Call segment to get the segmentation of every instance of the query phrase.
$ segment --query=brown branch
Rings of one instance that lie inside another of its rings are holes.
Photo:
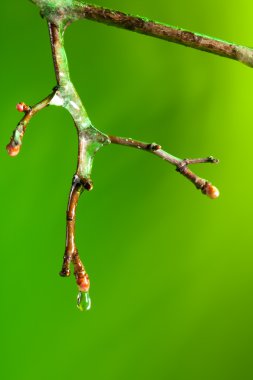
[[[203,194],[208,196],[213,199],[217,198],[219,195],[218,189],[206,180],[198,176],[189,169],[188,165],[192,164],[205,163],[218,163],[219,161],[211,156],[206,158],[188,159],[180,159],[172,155],[161,149],[161,146],[155,143],[148,144],[129,138],[125,138],[114,136],[109,136],[111,143],[116,144],[123,145],[135,148],[144,150],[150,152],[166,161],[175,166],[176,166],[176,170],[184,176],[194,184],[196,188],[201,190]]]
[[[125,13],[88,4],[82,4],[78,2],[74,2],[73,5],[63,8],[59,6],[51,15],[44,11],[45,17],[53,19],[57,23],[64,21],[66,26],[79,19],[86,19],[129,30],[168,41],[211,53],[239,61],[253,68],[253,49],[218,39],[165,24],[149,20],[146,18],[133,16]]]
[[[77,167],[70,192],[67,212],[66,235],[66,244],[62,268],[60,275],[64,277],[70,276],[70,268],[71,262],[74,266],[74,273],[79,291],[77,302],[79,310],[88,310],[90,306],[89,290],[90,282],[84,266],[79,256],[75,241],[76,208],[80,197],[84,190],[90,191],[92,188],[92,183],[90,179],[94,155],[101,147],[110,142],[107,136],[92,126],[86,111],[78,94],[73,84],[70,79],[68,63],[66,53],[64,47],[63,30],[62,26],[55,25],[54,23],[48,22],[54,66],[58,88],[54,98],[51,103],[55,105],[63,106],[72,116],[78,135],[78,154]]]
[[[9,143],[6,147],[7,150],[9,155],[13,157],[17,155],[19,153],[22,143],[22,142],[27,126],[34,115],[49,105],[55,94],[56,90],[55,88],[54,91],[44,99],[35,105],[31,107],[32,106],[28,106],[24,103],[18,103],[16,107],[19,112],[24,112],[25,114],[24,116],[18,124],[14,131]]]
[[[72,261],[74,265],[74,272],[76,279],[76,281],[80,291],[89,291],[89,278],[83,265],[79,257],[75,242],[75,230],[76,214],[76,210],[80,196],[84,190],[90,191],[92,188],[92,183],[90,179],[81,178],[76,174],[73,179],[73,180],[69,197],[67,212],[67,220],[66,241],[66,245],[62,268],[60,274],[62,277],[66,277],[70,276],[70,265]]]

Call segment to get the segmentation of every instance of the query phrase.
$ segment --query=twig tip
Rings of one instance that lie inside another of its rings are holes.
[[[210,156],[209,155],[208,160],[210,163],[218,164],[219,163],[219,159],[212,157],[214,156]]]
[[[6,149],[10,157],[14,157],[18,155],[20,151],[20,145],[14,145],[11,141],[6,147]]]
[[[60,276],[63,277],[69,277],[71,273],[69,269],[63,268],[59,273]]]
[[[212,184],[208,183],[205,188],[204,194],[205,193],[209,198],[213,199],[217,199],[219,197],[220,193],[217,187],[213,186]]]
[[[82,277],[77,277],[76,281],[79,289],[79,291],[84,292],[88,292],[90,287],[90,282],[89,277],[87,273],[84,273],[86,274]]]
[[[26,112],[30,111],[30,107],[25,104],[24,102],[21,102],[17,104],[16,107],[17,111],[20,112]]]

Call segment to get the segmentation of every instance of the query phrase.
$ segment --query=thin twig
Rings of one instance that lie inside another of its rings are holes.
[[[6,147],[7,151],[10,156],[15,156],[19,153],[22,143],[22,142],[27,126],[34,115],[49,105],[55,94],[56,90],[53,91],[53,92],[44,99],[35,105],[31,107],[32,106],[28,106],[24,103],[21,103],[17,104],[17,109],[21,112],[25,112],[24,116],[18,124],[14,131],[9,143]]]
[[[66,277],[70,276],[70,265],[73,260],[74,264],[74,268],[77,284],[80,286],[86,276],[86,272],[84,267],[78,255],[78,251],[76,247],[75,238],[76,209],[78,204],[79,199],[82,193],[85,189],[89,191],[92,189],[92,182],[89,180],[81,178],[76,174],[73,179],[72,185],[69,197],[67,212],[66,217],[67,215],[66,243],[65,252],[62,269],[60,273],[61,276]]]
[[[198,176],[189,169],[188,165],[192,164],[207,163],[218,163],[218,160],[211,156],[206,158],[188,159],[181,159],[176,157],[161,149],[161,146],[155,143],[150,144],[127,138],[115,136],[109,136],[111,143],[116,144],[123,145],[143,150],[150,152],[166,161],[175,166],[176,166],[176,170],[184,176],[194,184],[196,188],[201,190],[203,194],[208,196],[213,199],[217,198],[219,195],[218,189],[206,180]]]

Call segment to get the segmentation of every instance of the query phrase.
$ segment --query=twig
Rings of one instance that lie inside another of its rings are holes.
[[[192,182],[196,187],[196,188],[201,190],[203,194],[208,196],[213,199],[217,198],[219,195],[219,190],[208,181],[198,176],[189,169],[188,165],[192,164],[207,163],[218,163],[218,160],[211,156],[206,158],[188,159],[181,159],[174,156],[161,149],[161,146],[155,143],[147,144],[130,138],[126,138],[115,136],[109,136],[111,143],[122,145],[144,150],[150,152],[166,161],[175,166],[176,166],[176,170]]]
[[[70,276],[70,264],[73,263],[76,282],[81,293],[88,293],[90,285],[89,278],[84,266],[79,256],[75,241],[75,233],[76,211],[79,198],[84,190],[90,191],[94,187],[90,178],[94,155],[102,146],[110,142],[107,136],[93,127],[81,100],[70,79],[68,63],[64,47],[63,32],[63,28],[55,25],[49,22],[48,25],[55,71],[58,88],[54,98],[51,103],[66,108],[73,118],[78,137],[78,160],[77,167],[70,192],[67,212],[66,235],[66,245],[62,268],[60,275],[64,277]],[[88,296],[78,295],[78,307],[88,309],[90,306],[90,301]]]
[[[76,247],[75,240],[75,230],[76,214],[76,210],[79,198],[82,193],[85,189],[91,191],[93,186],[91,181],[83,178],[81,178],[76,174],[73,179],[72,185],[70,193],[67,211],[67,219],[66,242],[66,246],[62,269],[60,273],[61,276],[66,277],[70,276],[70,265],[74,258],[74,271],[76,278],[78,286],[81,286],[84,280],[87,276],[85,269],[78,255],[78,251]]]
[[[25,114],[24,116],[18,124],[14,131],[9,144],[6,147],[7,151],[10,156],[15,156],[19,153],[22,143],[23,138],[28,124],[34,115],[49,105],[55,94],[56,90],[53,91],[53,92],[44,99],[32,107],[28,106],[24,103],[18,103],[16,107],[19,112],[24,112]]]
[[[51,94],[33,107],[29,107],[24,103],[18,103],[17,110],[26,113],[14,131],[10,142],[7,146],[8,153],[12,156],[18,155],[21,146],[23,137],[27,126],[33,116],[48,105],[53,105],[63,107],[71,114],[77,131],[78,141],[78,154],[77,167],[71,187],[67,211],[66,236],[66,245],[62,268],[60,275],[67,278],[70,274],[70,264],[74,264],[74,273],[79,290],[77,305],[81,310],[90,308],[90,300],[88,292],[90,284],[88,275],[78,253],[75,240],[76,211],[79,199],[84,190],[92,190],[91,174],[94,156],[99,149],[110,143],[124,145],[148,151],[176,166],[176,170],[188,179],[199,189],[211,198],[217,198],[219,194],[218,190],[207,181],[199,177],[189,169],[187,165],[206,162],[215,163],[219,161],[212,157],[182,160],[166,152],[156,143],[148,144],[131,139],[106,135],[98,130],[92,125],[85,108],[70,78],[68,63],[64,45],[64,32],[67,26],[74,21],[82,18],[100,22],[170,41],[238,60],[253,67],[253,50],[242,46],[236,45],[145,19],[124,14],[120,12],[80,3],[80,1],[70,0],[31,0],[40,7],[41,15],[47,19],[49,31],[57,85]]]
[[[216,38],[204,35],[163,23],[156,22],[143,17],[134,16],[117,11],[89,4],[83,4],[78,1],[70,1],[62,0],[58,0],[57,6],[53,5],[49,6],[45,6],[45,1],[41,0],[34,0],[32,1],[41,7],[41,14],[55,24],[59,24],[63,22],[66,27],[73,22],[79,19],[86,19],[112,26],[129,30],[189,47],[239,61],[253,68],[253,49]]]
[[[75,242],[75,233],[76,211],[77,206],[80,196],[85,189],[88,191],[92,190],[93,185],[91,181],[81,178],[77,175],[74,175],[73,181],[69,198],[67,213],[66,245],[62,269],[60,273],[62,277],[70,277],[70,265],[72,261],[74,268],[74,273],[79,291],[77,299],[77,305],[80,310],[89,310],[91,305],[89,294],[90,282],[89,277],[81,260],[78,253]]]

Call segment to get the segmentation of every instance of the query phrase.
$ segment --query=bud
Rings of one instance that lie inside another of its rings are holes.
[[[218,198],[220,194],[218,189],[214,186],[210,184],[207,184],[206,188],[205,189],[205,193],[209,198],[214,199]]]
[[[25,104],[24,102],[21,102],[16,105],[16,109],[20,112],[25,112],[29,111],[30,107]]]
[[[91,191],[93,188],[93,182],[89,179],[86,180],[86,178],[83,182],[84,187],[87,191]]]
[[[78,287],[81,292],[87,292],[89,290],[90,286],[90,282],[88,274],[87,273],[83,276],[85,277],[77,278],[77,283]]]
[[[7,151],[9,155],[9,156],[13,157],[18,155],[20,150],[20,145],[13,145],[11,141],[6,147]]]

